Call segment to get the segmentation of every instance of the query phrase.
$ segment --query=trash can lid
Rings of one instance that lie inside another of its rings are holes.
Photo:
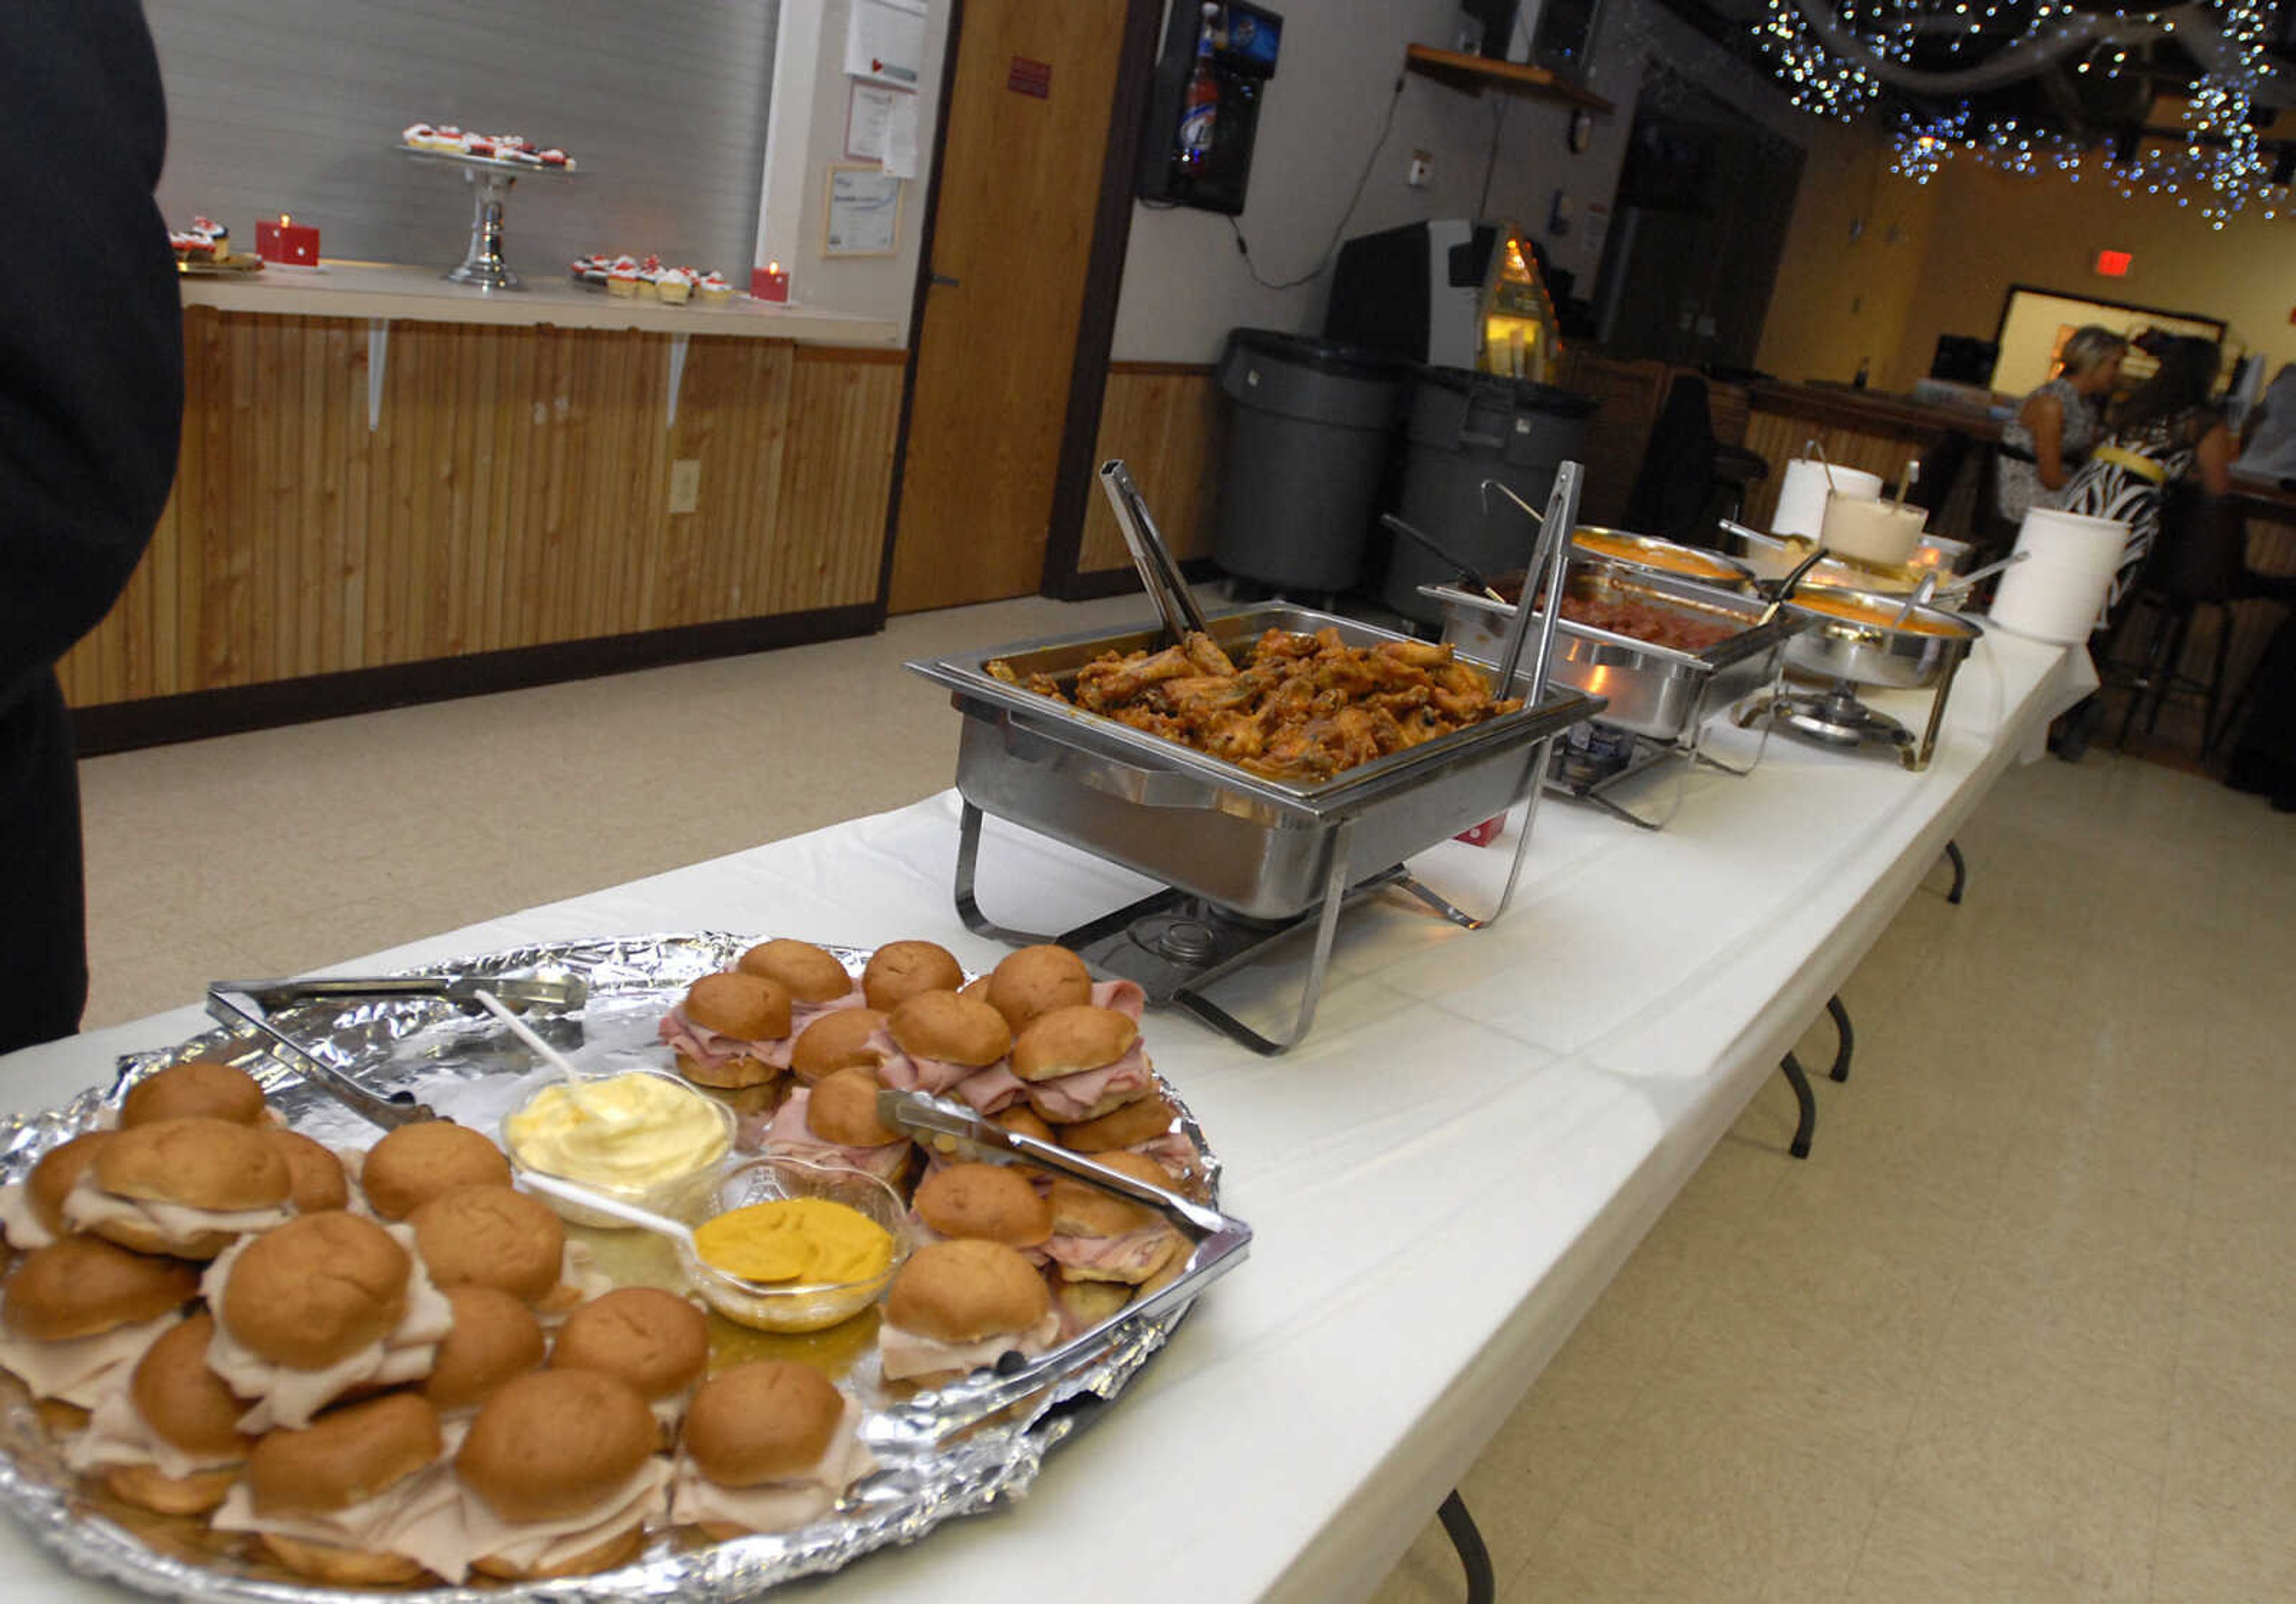
[[[1366,348],[1315,336],[1275,330],[1240,327],[1231,330],[1228,339],[1231,350],[1239,348],[1321,374],[1368,381],[1390,381],[1399,378],[1404,364],[1393,357]]]
[[[1423,364],[1413,370],[1414,382],[1441,387],[1472,397],[1479,394],[1504,398],[1514,410],[1541,412],[1578,419],[1593,414],[1598,404],[1590,397],[1543,382],[1470,369]]]

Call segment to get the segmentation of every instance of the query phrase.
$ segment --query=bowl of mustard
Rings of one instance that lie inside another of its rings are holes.
[[[732,1150],[736,1128],[730,1109],[673,1076],[642,1068],[606,1076],[554,1083],[539,1088],[501,1121],[502,1144],[519,1167],[567,1179],[599,1192],[660,1212],[699,1182],[718,1174]],[[571,1223],[603,1229],[626,1229],[627,1222],[553,1199],[550,1205]]]
[[[672,1212],[693,1228],[692,1244],[679,1244],[679,1263],[690,1285],[717,1313],[737,1323],[767,1331],[799,1333],[824,1330],[861,1313],[878,1300],[909,1255],[914,1242],[906,1206],[895,1188],[876,1176],[846,1166],[777,1155],[750,1160],[689,1185]]]

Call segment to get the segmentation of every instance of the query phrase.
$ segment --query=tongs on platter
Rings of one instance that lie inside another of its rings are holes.
[[[433,997],[460,1003],[476,1002],[482,992],[508,1003],[552,1012],[581,1007],[587,997],[587,980],[569,970],[541,970],[529,976],[422,975],[381,977],[331,977],[218,981],[209,986],[206,1004],[209,1015],[235,1031],[259,1039],[265,1051],[365,1119],[386,1129],[437,1117],[435,1112],[404,1092],[387,1096],[371,1089],[308,1050],[268,1017],[278,1009],[312,1002]]]
[[[1029,1135],[1007,1131],[958,1101],[885,1088],[877,1094],[879,1118],[930,1147],[979,1161],[1001,1164],[1025,1163],[1076,1178],[1158,1211],[1192,1242],[1184,1273],[1041,1357],[1028,1359],[1008,1353],[991,1376],[955,1383],[882,1415],[873,1415],[868,1429],[876,1441],[915,1444],[939,1443],[971,1428],[1063,1377],[1087,1369],[1107,1352],[1131,1339],[1144,1322],[1190,1302],[1211,1282],[1245,1260],[1252,1235],[1250,1226],[1214,1208]]]
[[[1210,634],[1206,619],[1160,534],[1125,462],[1111,458],[1102,465],[1097,473],[1114,516],[1146,589],[1175,644],[1181,644],[1189,633]]]

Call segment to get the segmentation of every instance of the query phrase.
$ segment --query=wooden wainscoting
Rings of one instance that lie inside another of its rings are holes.
[[[736,338],[692,338],[675,428],[665,428],[669,337],[652,333],[408,323],[390,326],[380,428],[367,430],[367,328],[353,320],[229,314],[187,308],[187,400],[179,479],[146,556],[111,614],[60,666],[67,696],[81,708],[747,619],[876,605],[904,356]],[[670,463],[682,458],[702,463],[694,512],[668,512]]]
[[[1104,395],[1096,446],[1096,462],[1119,456],[1127,462],[1167,542],[1181,560],[1208,557],[1212,548],[1223,433],[1217,385],[1210,364],[1133,362],[1111,364]],[[1104,588],[1108,576],[1130,576],[1133,564],[1103,494],[1095,486],[1087,503],[1078,565],[1079,580],[1088,588]]]

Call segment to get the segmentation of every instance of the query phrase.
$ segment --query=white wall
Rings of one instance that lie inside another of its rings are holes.
[[[1541,241],[1554,265],[1577,274],[1576,294],[1590,295],[1646,59],[1654,56],[1724,93],[1750,115],[1802,143],[1811,128],[1766,82],[1647,0],[1611,0],[1600,26],[1588,85],[1617,108],[1596,118],[1590,148],[1576,155],[1567,149],[1568,107],[1490,94],[1474,98],[1401,70],[1407,43],[1449,45],[1458,9],[1452,0],[1284,0],[1282,58],[1263,101],[1247,210],[1237,220],[1262,278],[1282,283],[1314,268],[1338,226],[1373,146],[1396,77],[1406,78],[1392,132],[1343,231],[1348,237],[1425,218],[1476,215],[1496,118],[1499,151],[1484,215],[1515,219]],[[1327,269],[1300,288],[1273,291],[1255,282],[1221,215],[1136,206],[1114,340],[1117,360],[1213,361],[1232,325],[1310,330],[1319,325],[1330,284]],[[1414,148],[1433,152],[1434,181],[1423,190],[1407,186],[1406,169]],[[1571,196],[1575,214],[1562,235],[1546,227],[1557,189]]]

